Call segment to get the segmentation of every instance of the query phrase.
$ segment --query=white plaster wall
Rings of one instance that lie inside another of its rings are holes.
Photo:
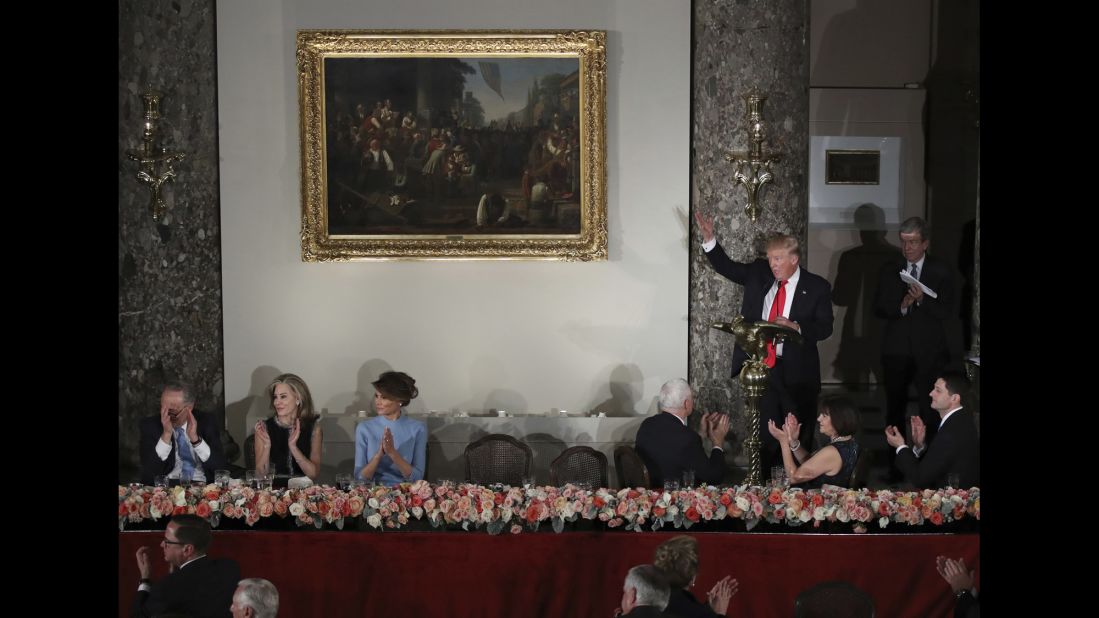
[[[661,382],[687,374],[687,213],[689,154],[690,3],[661,0],[563,0],[550,4],[536,0],[409,0],[390,2],[233,0],[218,2],[217,13],[225,368],[228,429],[240,444],[256,419],[268,414],[262,389],[276,373],[296,372],[308,382],[326,427],[325,475],[341,464],[352,435],[348,419],[369,406],[372,379],[389,368],[406,371],[417,379],[422,395],[411,405],[412,412],[505,409],[514,414],[541,415],[555,408],[584,413],[601,404],[612,415],[647,414]],[[306,264],[301,261],[298,105],[294,56],[297,29],[607,29],[607,140],[609,261],[594,263],[518,262],[402,262]]]

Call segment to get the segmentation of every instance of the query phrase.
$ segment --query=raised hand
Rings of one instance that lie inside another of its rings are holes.
[[[396,450],[392,433],[388,427],[384,431],[382,439],[382,452],[392,458]]]
[[[885,428],[885,435],[888,444],[895,449],[905,445],[905,440],[904,435],[894,426],[889,426]]]
[[[797,440],[800,433],[801,424],[793,412],[788,412],[785,418],[784,425],[783,427],[787,434],[788,438],[792,441]]]
[[[265,424],[262,420],[256,422],[254,430],[255,436],[255,443],[265,449],[269,448],[272,443]]]
[[[143,546],[138,548],[135,555],[140,576],[141,579],[148,579],[151,575],[151,563],[149,555],[149,547]]]
[[[710,606],[718,615],[725,615],[731,598],[738,591],[738,581],[734,579],[730,576],[726,576],[716,584],[707,594],[707,598]]]
[[[187,408],[183,414],[185,415],[185,422],[187,425],[187,435],[189,440],[193,443],[198,441],[198,431],[197,426],[198,424],[193,415],[193,408]]]
[[[729,430],[730,424],[730,419],[727,414],[713,413],[714,417],[711,423],[711,429],[710,436],[714,446],[720,446],[722,445]]]
[[[783,429],[778,428],[773,419],[768,419],[767,429],[771,436],[775,438],[783,448],[787,448],[790,440],[788,433]]]
[[[974,586],[974,580],[975,572],[971,570],[967,570],[963,558],[959,558],[956,562],[944,556],[938,556],[936,560],[936,567],[938,572],[951,587],[954,593],[958,593],[964,590],[971,590]]]
[[[300,436],[300,419],[295,419],[293,427],[290,432],[289,436],[288,441],[290,445],[295,445],[297,441]]]
[[[162,405],[160,412],[160,419],[162,427],[162,438],[166,443],[171,444],[172,440],[172,435],[174,432],[174,428],[168,406]]]
[[[695,213],[695,218],[704,242],[710,242],[714,237],[714,219],[713,217],[703,213],[701,209],[697,209]]]
[[[912,416],[910,419],[910,427],[914,445],[922,449],[925,444],[926,434],[926,426],[920,416]]]

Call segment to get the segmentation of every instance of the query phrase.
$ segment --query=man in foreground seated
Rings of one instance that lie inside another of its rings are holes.
[[[960,373],[944,372],[935,382],[930,395],[932,409],[938,412],[941,419],[938,430],[930,445],[926,444],[927,429],[919,416],[910,416],[911,436],[914,444],[910,450],[906,443],[904,435],[895,425],[885,428],[886,441],[896,450],[895,466],[904,474],[907,481],[919,488],[940,488],[955,485],[959,488],[968,488],[979,485],[979,437],[972,413],[962,408],[969,395],[967,378]]]
[[[724,414],[712,413],[703,415],[698,433],[688,428],[687,420],[693,409],[693,394],[690,386],[685,380],[677,378],[667,382],[662,386],[659,398],[660,413],[643,420],[636,436],[636,450],[648,468],[653,486],[662,487],[665,481],[682,482],[684,471],[693,471],[695,481],[715,485],[721,482],[725,469],[724,452],[721,446],[729,429],[729,416]],[[703,448],[703,438],[711,439],[712,445],[709,454]]]
[[[140,547],[135,554],[141,580],[134,602],[131,615],[136,617],[155,616],[171,612],[198,617],[229,617],[235,589],[240,578],[239,566],[234,560],[208,558],[206,552],[212,539],[210,525],[205,519],[193,514],[175,515],[166,528],[161,545],[165,560],[170,566],[169,575],[154,584],[151,580],[152,570],[149,547]]]
[[[141,419],[139,448],[141,463],[141,481],[147,485],[153,485],[156,476],[165,474],[170,480],[190,475],[193,482],[213,482],[214,470],[226,468],[226,463],[220,439],[220,430],[213,415],[194,410],[195,398],[193,388],[181,382],[169,382],[162,390],[159,416],[152,416]]]
[[[233,597],[233,603],[230,608],[233,618],[276,618],[278,609],[279,597],[277,589],[270,581],[260,578],[249,578],[240,581]]]
[[[641,618],[669,616],[663,611],[669,602],[670,590],[669,585],[662,571],[651,564],[637,565],[630,569],[624,583],[620,609],[615,616],[628,616],[632,618]]]

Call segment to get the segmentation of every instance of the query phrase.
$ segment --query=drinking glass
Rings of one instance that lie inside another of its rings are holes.
[[[214,479],[215,483],[219,485],[223,490],[228,488],[229,482],[231,478],[231,473],[227,470],[216,470],[214,475]]]
[[[683,482],[683,486],[689,488],[694,487],[695,483],[695,471],[692,469],[688,469],[683,471],[682,476]]]

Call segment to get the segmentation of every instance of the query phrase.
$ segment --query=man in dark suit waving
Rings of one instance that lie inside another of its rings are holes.
[[[979,485],[979,436],[972,414],[962,407],[969,392],[967,378],[959,373],[945,372],[936,381],[929,395],[932,407],[940,417],[937,437],[930,447],[926,442],[927,428],[919,416],[911,416],[912,449],[908,447],[903,433],[894,426],[887,427],[885,432],[887,443],[896,450],[895,464],[907,480],[919,489],[947,487],[951,474],[957,475],[957,485],[963,489]]]
[[[875,302],[875,314],[886,321],[882,342],[882,366],[886,394],[887,426],[904,427],[909,385],[913,383],[919,395],[930,391],[937,376],[946,367],[950,357],[946,320],[956,315],[954,281],[949,265],[927,254],[929,243],[929,225],[920,217],[912,217],[901,223],[900,234],[903,258],[887,262],[880,270]],[[928,439],[934,440],[939,416],[924,402],[919,408],[919,413],[929,430]],[[905,282],[900,275],[902,270],[935,293],[937,298],[925,293],[919,284]]]
[[[797,239],[790,235],[775,233],[766,238],[766,258],[743,263],[730,259],[714,236],[712,218],[697,212],[696,217],[703,240],[703,248],[710,263],[718,274],[745,287],[741,313],[747,321],[769,321],[794,329],[802,335],[803,343],[787,342],[769,348],[767,362],[771,367],[767,391],[760,403],[761,462],[763,471],[781,463],[777,442],[766,429],[768,419],[780,425],[784,422],[784,412],[793,411],[802,426],[800,441],[811,442],[817,399],[820,389],[820,365],[817,343],[829,337],[833,331],[833,316],[830,284],[823,278],[800,267],[800,247]],[[738,375],[747,359],[747,353],[738,345],[733,349],[732,376]]]
[[[724,453],[722,445],[729,428],[729,417],[725,414],[711,413],[703,416],[697,433],[687,426],[687,420],[693,409],[693,394],[689,383],[679,377],[667,382],[662,386],[659,398],[660,413],[643,420],[636,436],[636,450],[650,472],[650,480],[654,487],[662,487],[665,481],[681,482],[684,471],[692,470],[695,481],[716,485],[720,483],[724,474]],[[711,440],[712,446],[708,454],[703,445],[703,437]]]
[[[240,579],[240,568],[234,560],[209,558],[206,553],[212,539],[210,524],[198,515],[175,515],[166,528],[161,545],[165,560],[170,566],[170,574],[154,584],[151,579],[152,570],[149,547],[140,547],[135,554],[141,579],[132,609],[132,617],[155,616],[171,612],[187,615],[195,618],[222,617],[229,618],[235,590]]]

